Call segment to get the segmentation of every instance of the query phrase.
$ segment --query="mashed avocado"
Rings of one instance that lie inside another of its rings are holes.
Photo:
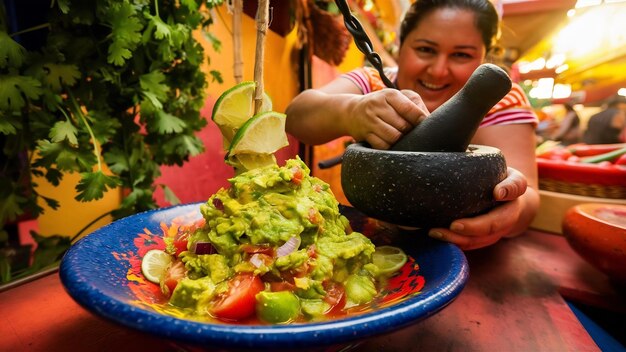
[[[187,270],[186,279],[180,281],[174,293],[175,302],[170,302],[179,306],[206,309],[204,298],[226,290],[224,283],[237,274],[248,273],[261,278],[265,287],[264,292],[287,290],[295,295],[300,302],[297,308],[306,319],[322,314],[330,307],[326,299],[328,288],[338,284],[345,289],[346,303],[354,305],[368,303],[376,294],[375,281],[376,267],[371,264],[375,247],[367,237],[357,232],[350,232],[348,221],[339,211],[338,204],[328,185],[319,179],[311,177],[309,168],[299,158],[287,161],[283,168],[274,165],[248,171],[229,179],[231,186],[216,193],[201,207],[201,212],[206,221],[206,225],[189,236],[188,251],[182,253],[181,257]],[[191,250],[197,242],[210,242],[217,253],[207,254],[196,254]],[[294,308],[290,307],[289,314],[268,313],[257,306],[257,316],[292,317]],[[264,306],[270,307],[278,304],[269,304],[271,295],[265,294],[256,300],[265,302]],[[216,292],[200,293],[204,288]]]

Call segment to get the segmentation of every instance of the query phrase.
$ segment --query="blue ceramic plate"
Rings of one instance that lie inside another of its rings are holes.
[[[354,230],[362,232],[378,244],[394,243],[403,247],[411,259],[382,293],[378,299],[361,313],[322,322],[281,325],[238,325],[209,321],[187,320],[166,307],[158,286],[144,279],[140,269],[141,257],[150,249],[163,248],[163,232],[191,224],[200,219],[199,202],[137,214],[114,222],[97,230],[73,245],[63,258],[60,269],[61,280],[71,297],[92,313],[128,327],[193,346],[236,348],[298,348],[347,344],[392,331],[429,317],[448,305],[461,291],[468,277],[468,265],[463,252],[453,245],[432,240],[426,236],[399,232],[363,215],[352,208],[342,207],[341,211],[349,219]]]

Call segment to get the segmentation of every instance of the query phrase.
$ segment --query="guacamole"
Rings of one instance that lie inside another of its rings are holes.
[[[371,302],[377,293],[378,267],[371,262],[375,247],[369,239],[360,233],[351,231],[348,221],[339,211],[338,204],[327,183],[310,176],[310,169],[299,158],[286,161],[283,167],[273,165],[248,171],[229,179],[230,187],[221,189],[199,208],[206,224],[187,236],[187,250],[175,255],[173,240],[166,238],[168,250],[175,258],[173,265],[177,262],[184,263],[184,277],[174,286],[162,282],[161,286],[166,293],[171,295],[170,304],[190,309],[197,315],[209,315],[223,320],[238,321],[252,317],[270,323],[281,323],[319,319],[332,310],[343,309]]]

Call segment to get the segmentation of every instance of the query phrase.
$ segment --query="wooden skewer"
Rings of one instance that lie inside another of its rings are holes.
[[[243,78],[243,71],[242,48],[242,36],[241,32],[242,24],[243,0],[233,0],[233,29],[232,33],[233,39],[233,46],[234,62],[233,67],[235,82],[238,83],[242,82]]]
[[[263,73],[264,47],[265,37],[268,29],[269,5],[269,0],[260,0],[258,6],[256,17],[257,36],[255,58],[254,75],[254,79],[256,83],[255,95],[254,100],[255,104],[254,113],[257,114],[262,104],[263,98]]]

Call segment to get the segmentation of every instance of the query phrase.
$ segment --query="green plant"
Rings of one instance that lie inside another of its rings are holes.
[[[157,207],[153,195],[160,165],[180,165],[190,157],[204,151],[202,141],[194,135],[207,123],[199,112],[203,105],[208,78],[201,68],[207,58],[202,47],[192,35],[200,28],[215,48],[219,49],[220,42],[206,30],[213,22],[211,9],[221,4],[223,0],[98,0],[91,1],[43,0],[43,9],[32,8],[32,12],[47,11],[47,22],[35,27],[11,33],[7,21],[6,8],[0,3],[0,159],[0,248],[7,235],[4,226],[24,213],[36,218],[43,209],[36,203],[40,197],[53,209],[59,206],[57,201],[40,195],[31,179],[32,174],[43,176],[54,185],[58,185],[64,173],[79,172],[82,178],[76,188],[76,199],[85,202],[98,199],[110,189],[121,187],[128,192],[113,217],[124,216]],[[28,50],[14,39],[27,31],[47,31],[45,42],[40,48]],[[0,283],[11,279],[11,273],[0,257]],[[219,72],[209,71],[212,81],[222,82]],[[161,184],[172,203],[177,199],[168,188]],[[56,245],[69,247],[69,240]],[[46,260],[59,260],[57,253]],[[75,238],[80,234],[63,234]]]

